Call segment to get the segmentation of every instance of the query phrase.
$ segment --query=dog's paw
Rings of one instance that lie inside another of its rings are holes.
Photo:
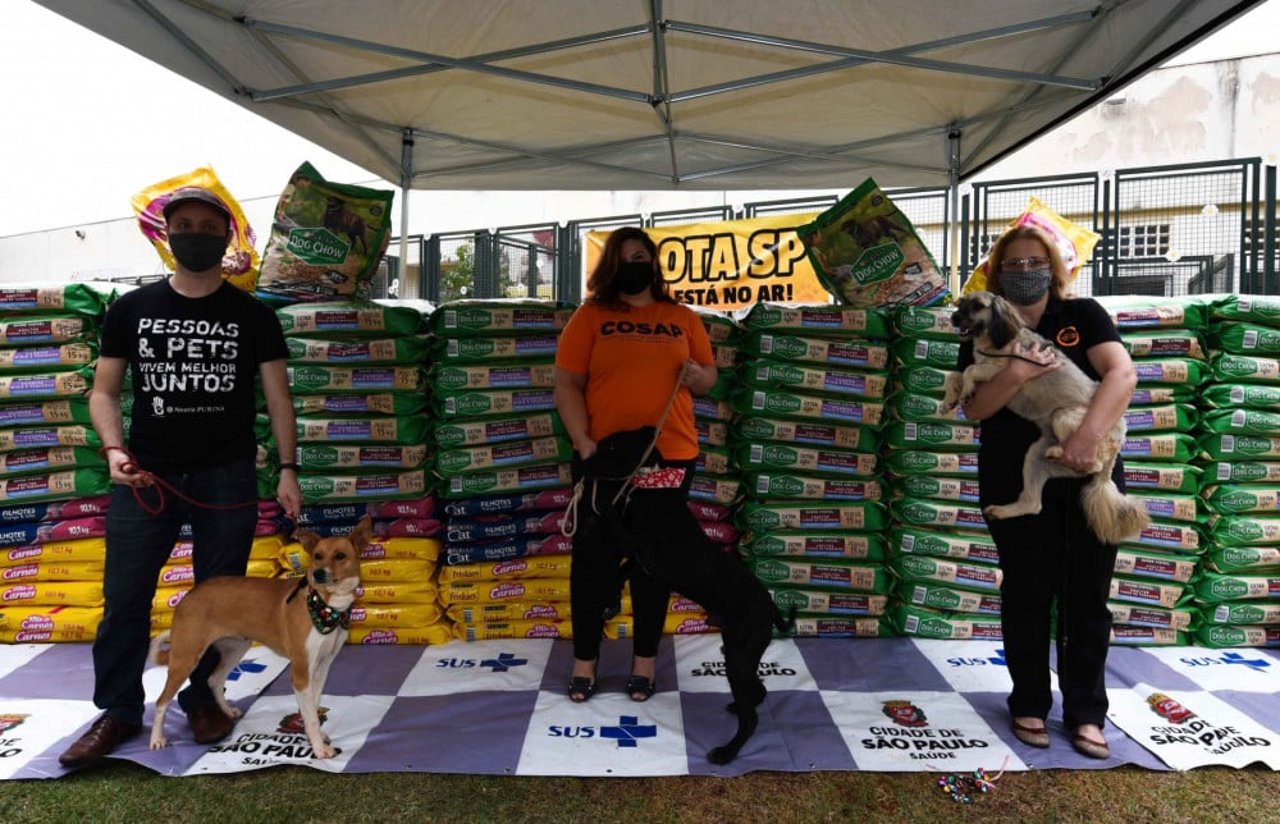
[[[1064,449],[1060,444],[1056,444],[1045,449],[1044,454],[1045,460],[1060,461],[1064,454]]]
[[[165,748],[167,745],[167,740],[162,736],[152,736],[149,745],[150,750],[159,750]]]
[[[729,763],[736,757],[737,753],[727,747],[722,746],[715,747],[708,751],[707,757],[709,762],[718,765],[724,765]]]
[[[999,505],[989,505],[983,508],[983,513],[988,519],[995,520],[1000,520],[1007,517],[1007,508]]]
[[[243,715],[243,711],[239,708],[234,706],[228,705],[225,711],[226,715],[233,720],[241,718]]]
[[[334,757],[340,753],[340,750],[326,744],[319,747],[313,747],[315,757],[319,759],[329,759]]]

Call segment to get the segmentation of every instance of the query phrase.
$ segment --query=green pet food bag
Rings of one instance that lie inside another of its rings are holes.
[[[1280,384],[1280,359],[1222,353],[1218,353],[1211,358],[1210,365],[1213,378],[1220,382],[1241,382],[1271,384]]]
[[[867,427],[847,426],[832,426],[812,422],[776,420],[762,417],[746,417],[739,420],[734,426],[737,437],[740,441],[771,441],[801,444],[818,447],[830,447],[860,451],[878,450],[881,440],[877,432]]]
[[[571,304],[555,301],[523,300],[458,300],[441,305],[430,317],[430,328],[437,336],[444,337],[507,335],[526,335],[532,333],[559,332],[574,312]]]
[[[885,371],[889,365],[889,350],[887,346],[862,340],[850,339],[836,340],[769,332],[752,332],[743,339],[742,351],[753,356],[788,362],[799,362],[873,371]]]
[[[747,330],[782,330],[835,336],[843,338],[856,337],[874,339],[884,339],[888,337],[888,325],[885,315],[879,311],[835,305],[810,305],[794,306],[762,302],[752,306],[743,319],[742,324]]]
[[[882,504],[872,501],[828,503],[800,501],[764,504],[748,500],[735,514],[734,521],[737,526],[752,533],[782,530],[849,530],[874,532],[882,529],[888,525],[888,513]]]
[[[899,306],[893,313],[893,327],[900,336],[907,338],[932,338],[946,340],[959,340],[959,331],[953,324],[951,319],[954,312],[952,307]]]
[[[896,449],[890,451],[886,465],[889,472],[899,477],[922,475],[958,476],[965,478],[977,478],[977,452],[946,453]]]
[[[326,181],[310,163],[303,163],[293,174],[278,200],[263,259],[258,285],[260,291],[295,300],[320,300],[338,298],[364,300],[370,296],[371,281],[389,241],[393,190],[381,190]]]
[[[966,563],[995,565],[999,562],[998,550],[989,535],[954,531],[939,531],[925,528],[901,527],[893,530],[890,539],[890,547],[900,554],[946,558]]]
[[[888,392],[889,380],[887,373],[873,373],[834,369],[766,360],[758,360],[743,368],[742,379],[748,386],[768,388],[794,389],[802,391],[883,400]]]
[[[859,308],[890,307],[901,305],[928,305],[939,301],[947,295],[946,279],[907,217],[878,186],[873,179],[868,178],[852,192],[809,224],[797,229],[820,281],[841,303]]]
[[[372,337],[396,337],[419,334],[426,331],[426,322],[421,312],[411,306],[397,306],[371,302],[336,301],[330,302],[293,304],[276,309],[276,315],[286,335],[329,338]]]
[[[806,531],[802,532],[764,532],[752,533],[741,545],[742,551],[751,556],[799,556],[817,558],[839,558],[868,562],[883,562],[887,556],[884,539],[879,535],[840,531]]]

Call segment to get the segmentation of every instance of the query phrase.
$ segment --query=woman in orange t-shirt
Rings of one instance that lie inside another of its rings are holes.
[[[656,425],[673,391],[681,384],[656,444],[665,466],[684,470],[684,481],[677,490],[643,490],[645,495],[674,494],[686,498],[698,451],[691,393],[704,394],[717,380],[710,343],[701,321],[692,310],[674,301],[658,268],[656,244],[640,229],[626,226],[611,233],[587,285],[591,297],[571,317],[560,338],[556,360],[555,403],[575,450],[575,475],[580,461],[595,454],[597,441],[613,433]],[[574,536],[570,587],[574,658],[569,697],[579,703],[591,697],[596,687],[596,667],[606,610],[616,603],[615,581],[617,562],[612,549],[584,519]],[[634,701],[646,701],[654,691],[657,648],[662,635],[670,590],[638,568],[630,577],[634,632],[634,659],[626,690]],[[578,508],[583,519],[593,517],[585,506]]]

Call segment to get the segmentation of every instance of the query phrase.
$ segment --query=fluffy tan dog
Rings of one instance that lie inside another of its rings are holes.
[[[1078,429],[1098,386],[1060,350],[1025,325],[1015,308],[1000,296],[980,291],[961,299],[951,321],[973,340],[974,363],[961,372],[949,373],[942,408],[947,411],[970,400],[977,384],[989,380],[1007,365],[1016,343],[1029,350],[1052,351],[1059,367],[1027,381],[1006,405],[1010,410],[1039,426],[1042,436],[1027,451],[1023,467],[1023,487],[1020,497],[1011,504],[986,506],[983,513],[990,519],[1004,519],[1041,512],[1041,495],[1044,485],[1050,478],[1092,476],[1080,494],[1086,520],[1101,541],[1113,545],[1136,536],[1150,521],[1144,506],[1120,492],[1110,477],[1127,432],[1123,417],[1111,428],[1099,445],[1097,462],[1082,474],[1061,463],[1062,443]]]

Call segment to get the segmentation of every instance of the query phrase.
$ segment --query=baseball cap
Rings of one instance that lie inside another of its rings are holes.
[[[174,191],[163,209],[164,219],[168,221],[173,211],[184,202],[201,202],[216,208],[222,213],[229,223],[231,222],[231,212],[222,199],[209,190],[199,187],[184,187]]]

